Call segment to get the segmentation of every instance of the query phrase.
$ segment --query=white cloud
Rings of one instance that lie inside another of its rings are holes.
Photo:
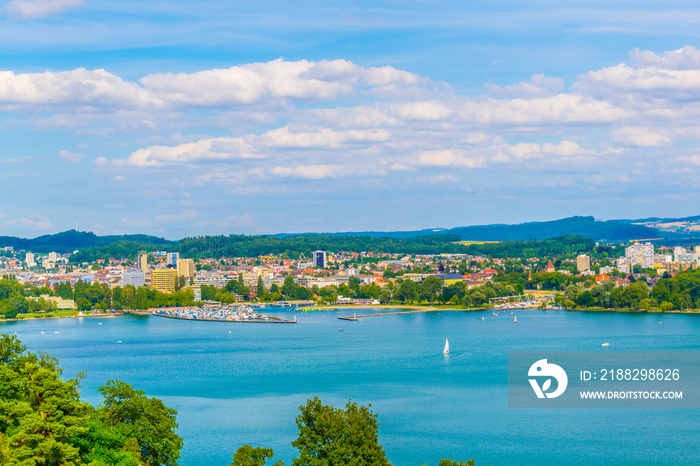
[[[339,148],[347,144],[355,143],[374,142],[380,142],[388,140],[391,136],[389,132],[383,129],[369,130],[358,130],[334,131],[329,128],[319,128],[315,131],[311,132],[290,132],[289,127],[284,125],[284,127],[264,133],[260,138],[260,143],[265,146],[269,147],[286,148]]]
[[[500,86],[491,84],[485,84],[485,89],[491,94],[498,97],[509,96],[514,96],[527,98],[530,97],[544,97],[561,91],[564,87],[564,82],[562,78],[556,77],[547,77],[543,74],[534,74],[531,78],[529,82],[523,82],[513,85]]]
[[[167,223],[182,222],[190,220],[198,216],[198,211],[191,209],[186,209],[181,212],[173,214],[161,214],[156,216],[155,220],[162,223]]]
[[[33,216],[29,217],[21,217],[9,220],[4,223],[8,225],[25,227],[35,231],[46,231],[54,229],[54,225],[51,221],[47,216]]]
[[[630,52],[630,56],[637,62],[637,66],[642,68],[653,67],[664,69],[682,70],[683,69],[700,69],[700,52],[693,46],[687,46],[673,51],[666,51],[660,56],[653,52],[649,51],[641,51],[636,47]]]
[[[695,154],[691,156],[687,156],[679,157],[679,161],[687,163],[694,165],[700,165],[700,154]]]
[[[126,159],[117,159],[113,162],[118,165],[124,164],[143,167],[150,166],[161,166],[171,164],[218,160],[223,161],[234,159],[241,159],[262,158],[263,156],[254,152],[248,141],[243,138],[211,138],[173,146],[163,146],[157,145],[135,151]]]
[[[441,150],[425,151],[419,154],[417,158],[417,164],[427,166],[443,167],[452,166],[472,168],[484,167],[484,159],[480,157],[473,158],[468,156],[467,152],[459,150],[449,149],[447,150]]]
[[[65,150],[61,150],[59,153],[60,158],[71,164],[77,164],[85,157],[84,154]]]
[[[626,147],[651,147],[666,146],[672,144],[672,140],[668,137],[653,131],[650,128],[626,126],[612,131],[613,141],[616,143]]]
[[[281,166],[275,167],[270,172],[275,176],[308,179],[316,179],[337,178],[338,167],[334,167],[329,165],[310,165],[306,166],[284,167]]]
[[[83,0],[14,0],[7,3],[5,9],[8,15],[13,18],[26,19],[31,19],[44,18],[52,15],[83,4]]]
[[[417,102],[403,105],[401,105],[395,108],[395,111],[401,120],[409,120],[432,121],[445,120],[453,114],[453,111],[443,105],[443,104],[435,102]]]
[[[124,81],[119,77],[102,69],[91,70],[79,68],[72,71],[16,74],[11,71],[0,71],[0,105],[7,110],[33,105],[48,108],[55,106],[84,106],[117,108],[134,107],[142,107],[159,103],[150,97],[148,93],[137,84]]]
[[[127,179],[126,177],[122,176],[115,176],[110,180],[115,181],[126,181]]]

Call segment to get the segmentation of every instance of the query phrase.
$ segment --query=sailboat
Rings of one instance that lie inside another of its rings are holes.
[[[446,341],[445,346],[443,352],[444,354],[448,354],[450,352],[449,347],[449,342],[446,338]]]
[[[514,323],[518,324],[516,323],[518,323],[517,318],[517,316],[514,316]]]

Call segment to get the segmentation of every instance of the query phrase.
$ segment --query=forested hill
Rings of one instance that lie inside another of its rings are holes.
[[[487,244],[477,244],[467,245],[459,243],[459,238],[455,235],[430,235],[411,238],[385,238],[353,236],[303,235],[282,237],[272,236],[257,236],[231,235],[187,238],[168,246],[168,251],[179,252],[183,257],[196,258],[246,257],[274,254],[286,254],[291,258],[297,258],[303,255],[309,258],[314,250],[324,250],[332,252],[376,252],[406,254],[423,254],[460,253],[499,258],[513,258],[546,257],[572,258],[582,252],[595,257],[599,255],[608,256],[613,250],[608,246],[596,246],[595,240],[578,236],[566,236],[539,241],[515,241]],[[155,245],[121,241],[107,246],[86,248],[70,257],[71,262],[90,262],[97,259],[122,258],[134,259],[138,251],[151,251],[162,249],[162,245]]]
[[[489,241],[504,241],[552,238],[565,235],[580,235],[598,240],[613,241],[625,241],[633,239],[641,239],[662,237],[659,230],[618,220],[602,221],[596,221],[594,217],[577,216],[568,218],[544,222],[534,222],[512,225],[495,225],[460,227],[448,230],[444,233],[457,234],[464,240]]]
[[[329,233],[330,235],[345,236],[349,235],[401,238],[437,234],[458,235],[463,241],[516,241],[539,240],[569,235],[578,235],[587,237],[600,241],[626,241],[634,239],[641,239],[663,237],[680,237],[676,234],[661,231],[641,225],[632,224],[640,221],[633,220],[620,220],[596,221],[594,217],[575,216],[558,220],[517,224],[499,224],[468,226],[446,229],[382,232],[373,231],[359,232]]]
[[[140,234],[134,235],[120,235],[98,236],[91,232],[82,232],[74,230],[70,230],[56,234],[42,236],[32,239],[28,239],[6,236],[0,236],[0,247],[10,246],[17,250],[26,250],[38,253],[46,253],[50,252],[65,253],[84,248],[106,246],[122,241],[128,241],[158,245],[167,245],[172,243],[164,239],[153,236]]]

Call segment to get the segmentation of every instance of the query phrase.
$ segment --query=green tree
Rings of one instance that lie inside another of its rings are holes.
[[[390,466],[383,448],[378,441],[378,424],[377,416],[371,412],[369,408],[349,401],[344,409],[323,405],[317,396],[308,401],[306,405],[300,407],[301,414],[296,419],[299,435],[292,445],[299,450],[300,456],[291,463],[296,466],[315,465],[320,466],[343,465],[366,466]]]
[[[266,460],[271,458],[274,454],[271,448],[252,447],[248,445],[242,445],[233,456],[234,461],[228,466],[265,466]],[[272,466],[284,466],[283,461],[278,461]]]
[[[109,381],[97,390],[104,396],[104,403],[98,410],[104,426],[117,430],[124,438],[137,440],[142,461],[151,466],[159,466],[176,465],[183,444],[182,440],[175,431],[178,426],[176,422],[177,411],[166,407],[161,400],[154,398],[148,398],[143,391],[135,390],[131,385],[118,381]]]
[[[80,460],[78,448],[73,445],[71,440],[85,431],[83,425],[87,419],[87,405],[79,400],[77,379],[66,381],[61,380],[57,360],[47,354],[25,354],[25,348],[15,336],[1,335],[0,343],[0,431],[4,445],[0,445],[0,456],[10,457],[10,461],[1,464],[46,465],[74,464]]]

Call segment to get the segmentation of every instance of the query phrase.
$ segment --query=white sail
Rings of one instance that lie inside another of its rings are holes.
[[[446,338],[446,341],[443,353],[446,354],[448,354],[450,352],[449,349],[449,342]]]
[[[517,323],[517,316],[514,316],[514,323]]]

